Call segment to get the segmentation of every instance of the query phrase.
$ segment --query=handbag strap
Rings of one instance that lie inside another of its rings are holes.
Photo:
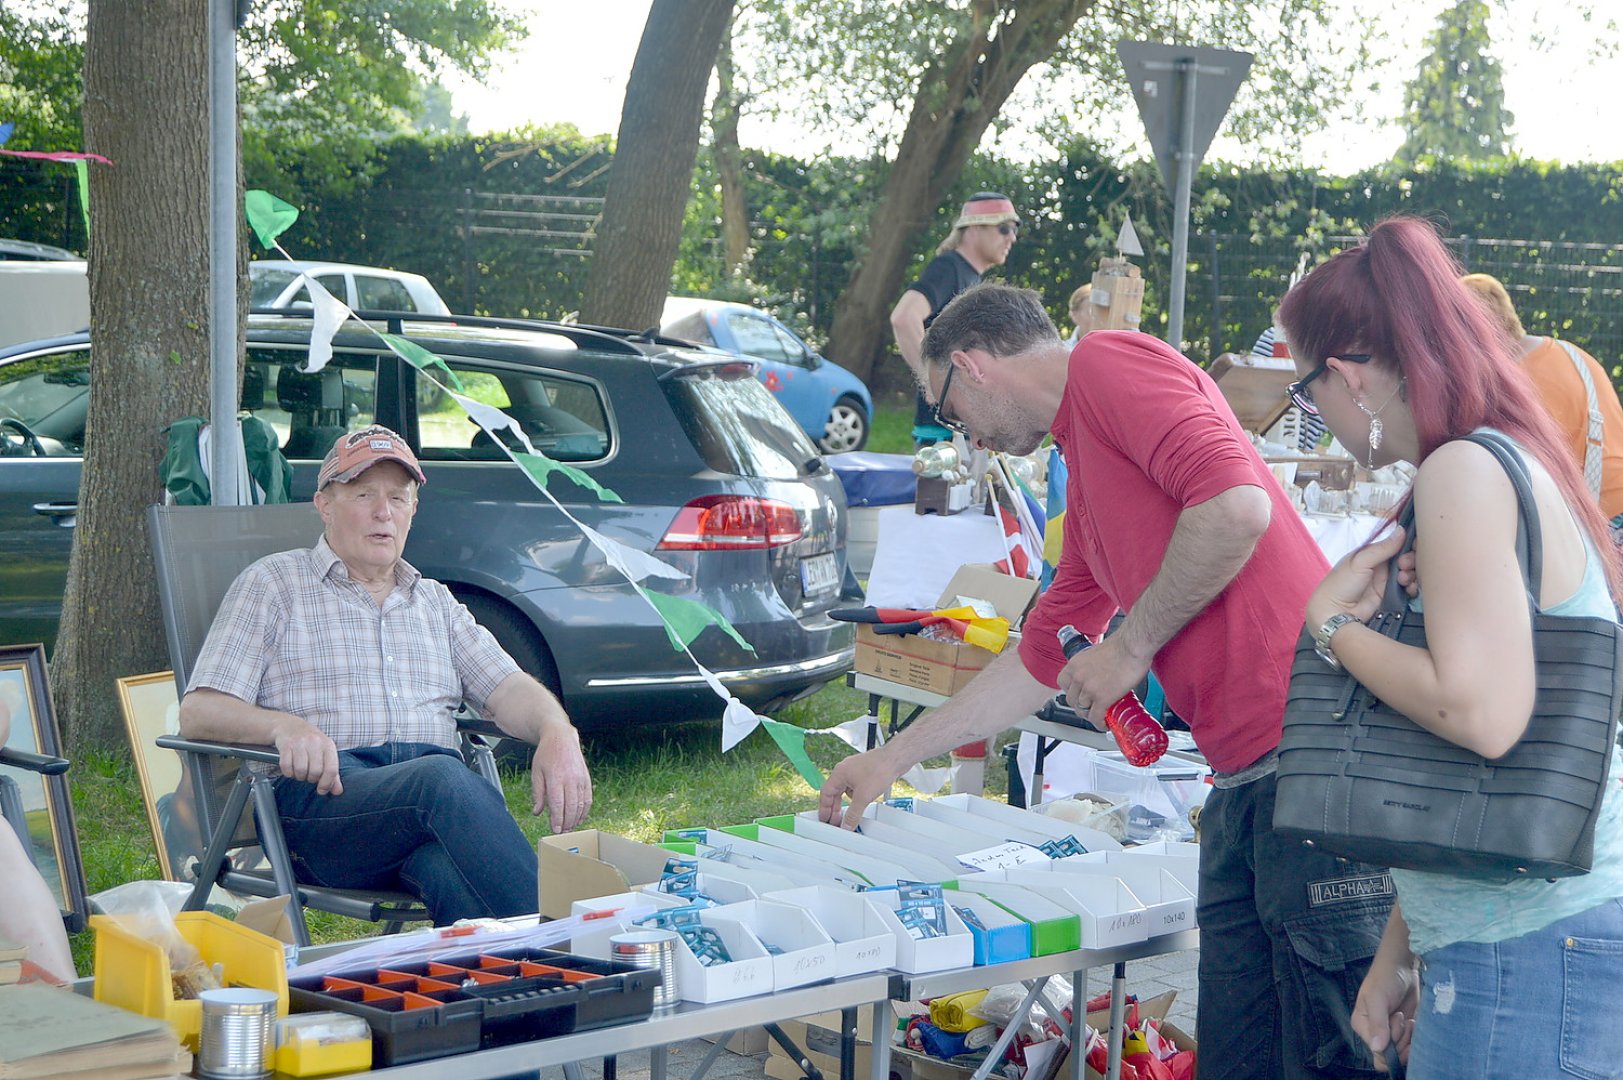
[[[1518,502],[1517,553],[1531,610],[1537,612],[1540,608],[1538,600],[1542,582],[1542,538],[1537,509],[1526,464],[1507,438],[1495,432],[1471,432],[1462,438],[1487,448],[1506,472],[1515,490]],[[1380,611],[1403,615],[1409,610],[1407,595],[1398,583],[1395,569],[1390,569]],[[1406,530],[1406,538],[1402,553],[1412,550],[1416,537],[1412,496],[1396,523]]]

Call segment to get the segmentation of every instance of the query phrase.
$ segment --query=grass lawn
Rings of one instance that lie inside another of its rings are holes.
[[[586,825],[644,841],[657,841],[665,829],[743,823],[759,817],[812,809],[817,798],[763,732],[757,731],[725,757],[719,750],[719,706],[717,720],[658,728],[627,728],[623,734],[590,736],[586,749],[594,780],[594,808]],[[109,755],[80,758],[69,774],[88,886],[92,894],[127,881],[161,877],[135,769],[127,758]],[[775,718],[810,729],[828,728],[866,712],[866,696],[846,687],[842,678],[826,685],[820,692],[781,711]],[[869,448],[878,452],[912,453],[910,406],[877,409]],[[528,772],[504,773],[508,806],[528,836],[538,838],[546,829],[545,819],[531,817]],[[374,925],[313,912],[312,935],[321,942],[375,934]],[[833,736],[808,739],[808,752],[824,772],[851,751]],[[82,974],[93,970],[93,935],[88,930],[73,939],[75,961]],[[1002,793],[1006,780],[989,761],[987,789]]]

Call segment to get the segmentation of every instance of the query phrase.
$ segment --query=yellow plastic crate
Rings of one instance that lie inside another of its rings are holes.
[[[95,935],[94,998],[149,1017],[165,1019],[188,1048],[197,1053],[201,1019],[201,1003],[196,1000],[178,1000],[173,996],[171,964],[163,946],[128,932],[113,917],[98,915],[89,919]],[[180,912],[174,919],[180,935],[198,949],[205,963],[222,965],[224,985],[271,990],[278,995],[278,1016],[287,1016],[289,1005],[284,949],[278,940],[205,911]]]

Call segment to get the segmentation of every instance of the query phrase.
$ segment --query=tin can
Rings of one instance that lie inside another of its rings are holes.
[[[676,947],[679,936],[674,930],[635,930],[612,936],[609,943],[612,963],[621,970],[653,970],[659,973],[661,981],[654,993],[653,1003],[655,1008],[673,1005],[679,1000],[675,966]]]
[[[199,996],[201,1007],[201,1027],[197,1065],[198,1076],[214,1080],[256,1080],[270,1075],[273,1027],[277,1017],[278,996],[270,991],[247,988],[227,988],[201,992]]]

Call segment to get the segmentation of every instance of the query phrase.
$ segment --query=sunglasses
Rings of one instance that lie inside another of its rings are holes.
[[[1009,237],[1017,236],[1018,232],[1018,224],[1011,222],[1003,222],[995,226],[1000,236]]]
[[[947,375],[935,403],[933,417],[935,423],[957,433],[967,437],[971,434],[966,424],[955,416],[948,416],[945,410],[947,398],[956,369],[956,365],[949,362]]]
[[[1291,383],[1287,388],[1287,394],[1292,404],[1308,415],[1319,416],[1319,410],[1310,389],[1310,384],[1329,370],[1327,366],[1328,356],[1325,361],[1321,361],[1304,377]],[[1372,358],[1370,354],[1339,354],[1339,360],[1361,364],[1369,362]]]

